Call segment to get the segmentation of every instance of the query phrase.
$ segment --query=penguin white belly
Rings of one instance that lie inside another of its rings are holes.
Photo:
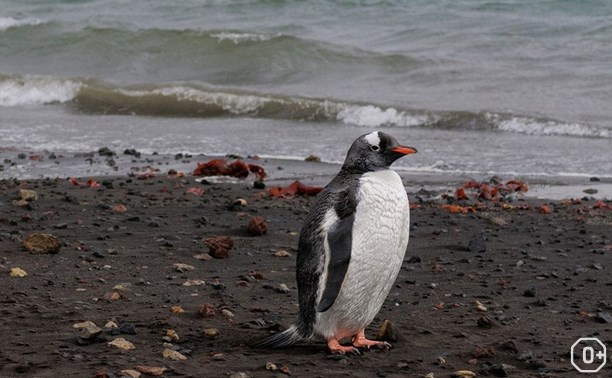
[[[357,197],[358,201],[352,232],[352,247],[349,265],[343,284],[334,303],[327,311],[317,313],[314,327],[315,333],[327,338],[333,337],[338,339],[351,336],[368,325],[378,313],[394,282],[401,267],[409,238],[409,204],[406,192],[398,174],[392,170],[365,173],[361,178]]]

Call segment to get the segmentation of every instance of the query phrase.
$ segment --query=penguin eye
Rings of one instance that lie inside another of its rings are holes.
[[[370,148],[373,151],[377,151],[381,148],[377,145],[371,145]]]

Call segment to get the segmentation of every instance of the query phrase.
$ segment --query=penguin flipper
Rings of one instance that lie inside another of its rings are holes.
[[[339,220],[333,229],[329,233],[327,237],[330,253],[330,257],[327,268],[327,277],[323,294],[317,308],[317,312],[326,312],[334,303],[342,285],[350,262],[352,245],[352,230],[355,217],[355,212]]]

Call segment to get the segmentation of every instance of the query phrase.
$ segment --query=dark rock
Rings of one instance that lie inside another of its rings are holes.
[[[523,294],[524,297],[535,297],[536,293],[536,292],[535,288],[528,288],[530,289],[526,289]]]
[[[612,316],[610,313],[606,312],[598,312],[595,318],[595,320],[601,323],[612,323]]]
[[[135,327],[133,324],[124,324],[126,325],[121,325],[119,328],[119,332],[122,334],[126,334],[133,335],[137,334]]]
[[[138,158],[141,157],[141,153],[134,149],[126,149],[124,152],[125,155],[130,155]]]
[[[477,319],[477,325],[482,328],[490,328],[493,326],[493,322],[491,318],[484,316]]]
[[[379,329],[377,335],[377,339],[383,341],[397,342],[403,339],[403,337],[399,331],[396,326],[394,326],[392,322],[386,319],[385,319]]]
[[[310,155],[304,159],[306,160],[304,161],[311,162],[321,162],[321,158],[315,155]]]
[[[256,181],[253,183],[253,187],[256,189],[264,189],[266,186],[264,182],[262,181]]]
[[[98,154],[101,156],[113,156],[117,154],[111,150],[107,147],[103,147],[98,150]]]
[[[414,255],[410,257],[406,262],[410,264],[418,263],[422,262],[422,258],[421,257],[417,255]]]
[[[515,367],[511,365],[505,364],[493,364],[486,368],[487,371],[491,374],[497,377],[508,377],[509,375],[509,371],[510,371],[516,368]]]
[[[468,250],[473,253],[483,253],[488,251],[488,247],[484,236],[481,232],[476,232],[470,239],[468,245]]]

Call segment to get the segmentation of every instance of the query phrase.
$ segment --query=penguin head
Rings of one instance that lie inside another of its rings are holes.
[[[363,135],[354,141],[347,154],[343,167],[344,170],[367,172],[388,169],[392,163],[403,156],[416,153],[418,151],[414,148],[401,145],[395,138],[388,134],[378,131]]]

